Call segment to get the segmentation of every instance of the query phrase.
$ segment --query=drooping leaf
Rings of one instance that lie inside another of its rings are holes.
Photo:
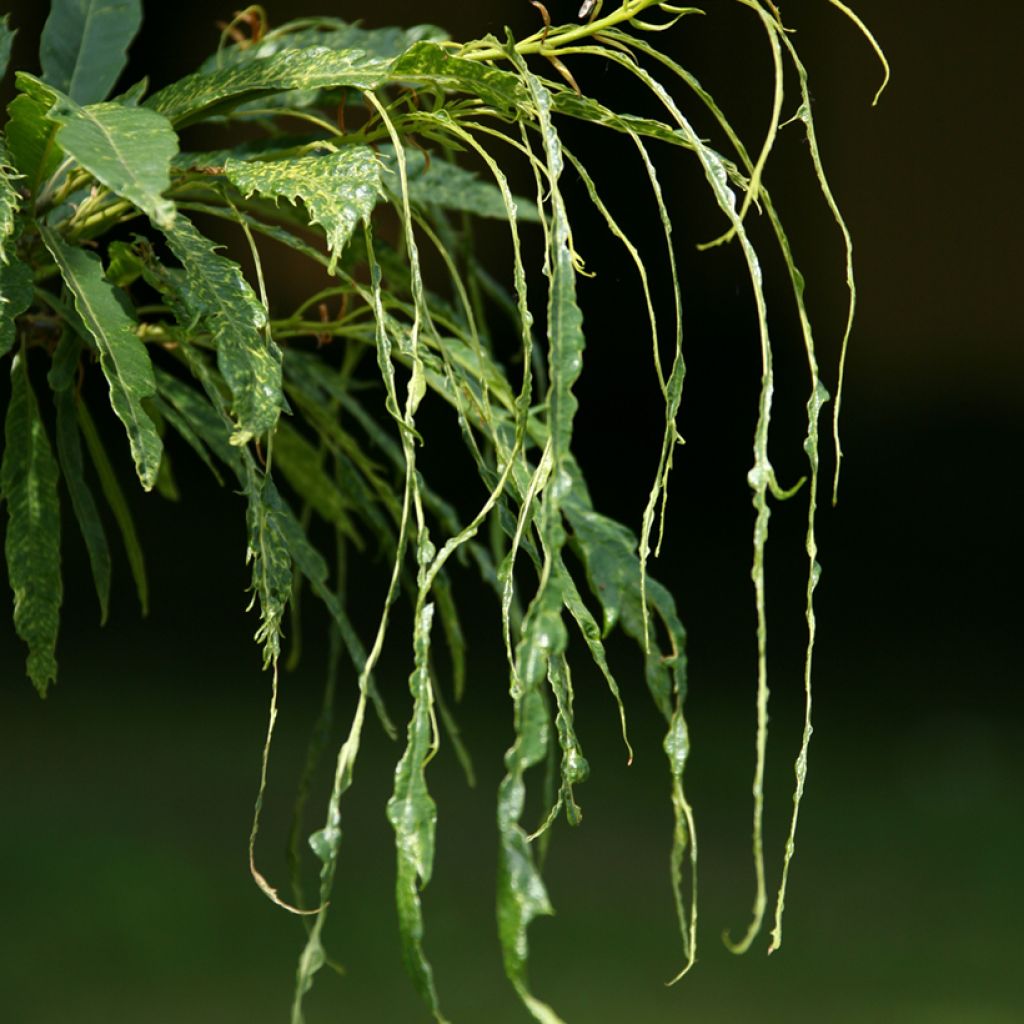
[[[121,535],[143,616],[148,615],[148,582],[143,551],[129,506],[101,438],[85,402],[79,399],[76,405],[79,426],[100,482],[101,490],[114,517]]]
[[[31,267],[23,262],[13,260],[5,264],[0,264],[0,358],[10,351],[16,339],[16,331],[15,318],[29,308],[33,299],[33,277]]]
[[[142,13],[140,0],[52,0],[51,9],[41,37],[40,58],[44,80],[69,96],[78,104],[92,104],[106,98],[127,62],[127,49],[141,25]]]
[[[59,473],[29,379],[27,362],[23,353],[14,358],[11,369],[11,392],[5,419],[5,443],[0,483],[8,510],[5,551],[9,582],[13,593],[15,630],[28,647],[27,672],[40,695],[45,697],[50,684],[56,681],[57,665],[55,655],[62,591],[60,564],[60,512],[57,487]]]
[[[19,87],[25,90],[8,105],[9,119],[5,127],[5,135],[13,162],[23,177],[22,184],[32,196],[36,195],[43,182],[55,172],[61,161],[61,150],[56,141],[57,124],[49,120],[47,113],[52,103],[52,95],[47,87],[32,77],[19,74],[17,78]]]
[[[473,172],[451,161],[433,158],[428,162],[423,152],[409,148],[406,153],[409,198],[416,205],[434,205],[448,209],[467,212],[482,217],[503,220],[508,220],[508,211],[499,188],[493,182],[485,180]],[[540,215],[535,203],[518,195],[514,200],[517,219],[526,222],[538,222]],[[391,147],[381,147],[387,168],[393,170],[395,161]],[[398,196],[397,182],[391,177],[385,179],[385,185],[393,196]]]
[[[170,161],[178,150],[177,136],[167,119],[152,110],[115,103],[97,103],[81,106],[56,90],[41,83],[42,89],[36,89],[37,96],[45,89],[53,99],[46,116],[61,127],[56,139],[63,150],[111,191],[134,204],[161,228],[168,228],[174,222],[175,206],[161,194],[170,187]],[[25,82],[32,77],[19,72],[19,82]]]
[[[256,193],[276,199],[283,198],[293,202],[301,198],[308,212],[310,222],[324,228],[331,257],[328,271],[333,274],[339,255],[360,222],[367,220],[382,194],[380,162],[369,146],[346,146],[338,152],[317,156],[259,161],[226,160],[224,171],[231,182],[246,196]]]
[[[66,245],[54,230],[43,227],[41,231],[44,242],[57,263],[64,281],[74,296],[76,309],[99,350],[101,367],[109,385],[111,406],[126,428],[137,472],[144,488],[149,491],[155,483],[161,460],[162,444],[153,422],[142,406],[142,400],[155,393],[156,387],[151,363],[145,347],[136,334],[134,324],[125,311],[113,286],[104,278],[102,263],[96,255],[79,247]]]
[[[91,491],[85,478],[81,438],[74,392],[71,387],[55,388],[57,452],[63,477],[77,522],[86,547],[95,588],[100,607],[100,624],[104,624],[108,618],[111,577],[111,558],[106,534]]]
[[[433,702],[429,655],[434,606],[428,602],[419,612],[415,628],[415,668],[408,682],[415,702],[408,727],[406,748],[396,768],[393,793],[387,804],[387,816],[395,832],[397,857],[396,896],[404,963],[418,991],[438,1022],[446,1021],[440,1009],[431,966],[425,957],[422,944],[424,931],[420,891],[431,879],[435,847],[436,805],[428,790],[424,768],[430,756],[433,741],[432,714]]]
[[[350,87],[361,89],[373,89],[384,80],[390,62],[355,51],[336,52],[325,48],[285,50],[268,57],[209,72],[196,72],[160,90],[146,101],[145,106],[162,114],[180,128],[214,114],[224,114],[246,101],[260,95],[288,90]]]
[[[4,14],[0,20],[0,80],[6,75],[10,58],[13,41],[17,31],[10,28],[9,22],[10,14]]]
[[[284,402],[281,387],[281,352],[273,341],[264,335],[267,319],[266,311],[246,280],[238,264],[218,254],[214,243],[207,239],[180,213],[172,228],[165,233],[169,247],[185,269],[184,281],[179,298],[191,318],[198,319],[211,336],[217,352],[218,367],[232,394],[235,425],[231,443],[241,445],[273,428]]]

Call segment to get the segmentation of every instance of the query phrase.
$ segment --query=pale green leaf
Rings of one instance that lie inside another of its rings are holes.
[[[231,182],[247,197],[256,193],[276,199],[281,198],[294,202],[300,199],[304,202],[311,222],[324,228],[331,257],[328,272],[333,273],[338,257],[360,222],[367,220],[382,194],[380,163],[372,149],[365,146],[347,146],[338,152],[317,156],[259,161],[226,160],[224,171]]]
[[[114,103],[98,103],[82,107],[59,95],[48,112],[48,117],[61,126],[57,138],[62,149],[111,191],[131,202],[160,227],[167,228],[174,222],[175,205],[161,195],[170,187],[170,161],[179,149],[177,136],[167,119],[151,110]]]
[[[420,609],[415,626],[415,667],[409,683],[414,705],[407,732],[407,745],[395,771],[393,794],[387,803],[387,816],[395,832],[397,857],[396,900],[404,961],[418,991],[438,1022],[445,1021],[440,1009],[431,966],[425,957],[422,945],[424,930],[419,891],[431,878],[433,865],[437,810],[426,784],[425,765],[431,755],[433,740],[433,701],[429,655],[434,606],[428,603]]]
[[[96,255],[81,248],[66,245],[53,229],[41,228],[43,240],[57,263],[66,284],[74,296],[76,309],[99,350],[101,367],[109,385],[112,409],[125,426],[138,474],[144,488],[149,491],[155,483],[161,460],[162,444],[153,422],[142,406],[142,400],[155,393],[156,387],[151,363],[145,346],[135,334],[135,325],[122,306],[116,290],[104,277],[102,263]]]
[[[257,96],[286,90],[348,87],[371,90],[384,81],[390,62],[355,51],[337,52],[324,48],[286,50],[269,57],[208,72],[196,72],[160,90],[147,100],[145,106],[163,114],[180,128],[211,115],[225,113],[242,103]]]
[[[76,403],[79,426],[98,476],[103,494],[119,528],[138,596],[143,617],[148,614],[148,582],[143,553],[131,512],[94,422],[84,401],[80,400]]]
[[[56,681],[57,665],[55,655],[62,591],[60,564],[60,512],[57,487],[59,472],[40,416],[24,355],[17,356],[11,366],[11,392],[5,420],[5,444],[0,482],[8,510],[5,550],[9,582],[13,593],[15,630],[28,647],[27,672],[40,695],[45,697],[50,684]]]
[[[106,98],[127,62],[127,49],[141,25],[142,13],[140,0],[52,0],[51,9],[41,37],[40,58],[44,80],[68,95],[78,104],[94,103]]]
[[[236,263],[217,254],[215,244],[206,238],[180,213],[172,228],[165,233],[170,249],[182,264],[186,275],[179,297],[191,318],[197,319],[210,334],[217,353],[218,367],[232,394],[235,425],[231,443],[241,445],[273,428],[284,402],[281,390],[281,353],[272,340],[264,335],[267,322],[266,311]]]
[[[15,318],[31,306],[33,298],[33,279],[31,266],[19,261],[13,261],[0,265],[0,358],[10,351],[16,339],[16,329]]]

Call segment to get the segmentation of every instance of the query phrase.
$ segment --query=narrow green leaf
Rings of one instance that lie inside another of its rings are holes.
[[[62,591],[60,564],[60,512],[57,487],[59,471],[39,413],[24,354],[18,354],[11,366],[11,392],[5,420],[5,444],[0,482],[8,509],[5,550],[9,582],[13,593],[15,630],[28,647],[27,673],[40,695],[45,698],[49,685],[56,681],[57,665],[55,655]]]
[[[52,88],[53,102],[47,113],[50,120],[61,126],[56,139],[62,149],[112,192],[134,204],[164,230],[174,224],[175,205],[161,195],[170,187],[170,162],[179,149],[177,136],[168,120],[152,110],[115,103],[98,103],[82,106]]]
[[[0,20],[0,80],[6,75],[10,59],[13,41],[17,31],[16,29],[12,30],[9,24],[10,14],[4,14]]]
[[[287,423],[280,421],[274,435],[274,463],[301,499],[305,502],[325,520],[337,528],[344,529],[350,514],[348,501],[333,479],[322,467],[323,455],[299,433]]]
[[[285,50],[268,57],[208,72],[196,72],[160,90],[146,101],[145,106],[164,115],[180,128],[215,114],[225,114],[238,105],[259,95],[294,89],[340,88],[373,89],[383,82],[390,62],[355,51],[336,52],[325,48],[312,48],[301,50]]]
[[[28,309],[33,302],[33,279],[31,267],[27,264],[15,260],[4,264],[0,264],[0,358],[10,351],[16,339],[16,329],[15,318]]]
[[[218,254],[214,243],[205,237],[180,213],[172,228],[165,233],[169,247],[184,267],[185,275],[179,298],[193,321],[198,319],[210,334],[217,353],[218,367],[232,394],[235,429],[231,439],[232,444],[242,445],[272,429],[284,404],[281,388],[281,352],[271,338],[264,336],[267,320],[266,310],[246,280],[238,264]]]
[[[451,161],[435,158],[428,161],[423,151],[409,148],[406,153],[409,199],[416,206],[434,205],[448,209],[462,211],[490,219],[508,220],[508,210],[500,190],[493,182],[484,180],[473,172]],[[539,222],[540,215],[535,203],[517,195],[514,200],[517,219],[526,222]],[[392,147],[380,147],[388,170],[394,170],[395,160]],[[389,192],[396,198],[398,193],[386,178]]]
[[[129,507],[91,415],[84,401],[78,400],[77,405],[78,423],[100,482],[101,489],[120,531],[139,600],[143,617],[148,615],[148,583],[143,552]]]
[[[247,197],[256,193],[276,199],[284,198],[292,202],[301,199],[308,210],[310,223],[320,225],[324,230],[331,256],[328,272],[333,273],[340,253],[361,221],[367,220],[382,194],[380,162],[369,146],[347,146],[338,152],[317,156],[259,161],[226,160],[224,171],[231,182]]]
[[[446,1021],[441,1012],[431,967],[423,952],[424,927],[419,891],[431,878],[435,849],[436,805],[429,793],[424,770],[433,748],[433,699],[429,655],[434,606],[428,603],[419,612],[414,631],[415,667],[409,682],[414,705],[407,733],[407,746],[396,768],[393,794],[387,803],[387,816],[395,832],[397,857],[396,898],[404,962],[421,996],[438,1022]]]
[[[63,279],[74,296],[76,308],[99,350],[101,367],[109,385],[112,408],[126,429],[137,471],[144,488],[149,491],[155,483],[161,460],[162,442],[151,419],[142,406],[142,399],[155,394],[156,387],[152,366],[146,349],[135,333],[135,326],[120,303],[117,291],[104,277],[102,263],[96,255],[81,248],[66,245],[54,230],[43,227],[41,231],[44,242],[60,268]]]
[[[109,93],[127,62],[127,49],[141,25],[142,13],[140,0],[52,0],[51,9],[41,37],[40,58],[44,80],[68,95],[77,103],[86,104],[103,100]]]
[[[9,119],[4,129],[7,143],[14,164],[23,177],[22,185],[35,197],[43,182],[55,172],[61,161],[61,150],[56,141],[57,125],[48,119],[47,112],[52,104],[52,95],[48,89],[32,77],[18,73],[17,78],[19,88],[25,90],[8,105]]]
[[[57,451],[64,480],[76,519],[86,547],[95,588],[100,607],[100,624],[104,624],[108,618],[111,577],[111,558],[106,534],[91,491],[85,479],[81,439],[76,408],[77,401],[72,388],[55,389]]]

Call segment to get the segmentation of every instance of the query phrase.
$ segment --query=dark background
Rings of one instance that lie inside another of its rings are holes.
[[[614,648],[639,757],[627,772],[610,701],[581,659],[578,675],[580,734],[595,774],[579,794],[587,819],[575,833],[559,826],[547,871],[558,916],[531,929],[534,987],[572,1022],[795,1021],[999,1024],[1024,1018],[1016,965],[1024,897],[1020,634],[1019,463],[1024,437],[1020,312],[1019,12],[1007,4],[905,6],[862,0],[856,6],[885,47],[895,72],[889,92],[871,109],[879,69],[853,28],[826,2],[785,6],[811,70],[822,151],[855,239],[861,302],[849,363],[841,504],[823,509],[815,736],[782,952],[731,958],[717,936],[744,927],[753,889],[747,837],[753,748],[754,628],[748,573],[751,516],[746,481],[756,389],[756,344],[734,250],[695,256],[692,245],[720,231],[683,160],[661,170],[677,219],[687,307],[688,390],[666,550],[654,571],[674,587],[690,631],[691,792],[701,829],[702,955],[694,974],[672,990],[661,984],[679,965],[666,873],[670,818],[658,729],[628,647]],[[284,1021],[302,929],[250,885],[244,855],[269,688],[250,638],[241,507],[180,457],[181,505],[136,495],[154,593],[150,618],[140,620],[124,562],[116,562],[112,622],[100,632],[81,557],[70,551],[60,682],[43,704],[23,678],[21,648],[5,617],[0,645],[0,885],[0,1019],[29,1023]],[[462,722],[480,779],[467,791],[448,751],[430,769],[440,809],[437,874],[425,897],[427,940],[449,1016],[460,1022],[527,1020],[502,979],[493,923],[493,800],[510,719],[492,616],[471,621],[472,671]],[[390,830],[382,813],[397,752],[372,723],[345,811],[346,843],[327,939],[348,975],[321,974],[309,1020],[426,1020],[399,965],[391,896]],[[598,276],[581,288],[590,331],[579,428],[580,456],[600,506],[637,524],[653,465],[657,418],[643,332],[621,312],[637,298],[628,272],[581,202],[580,247]],[[776,509],[769,555],[773,713],[768,818],[770,879],[777,877],[799,730],[803,510],[798,503]],[[806,150],[790,128],[766,179],[790,225],[807,280],[826,376],[832,382],[843,318],[842,249],[805,165]],[[766,48],[749,11],[715,3],[676,30],[678,53],[755,139],[769,117]],[[306,735],[317,706],[323,655],[313,624],[303,666],[286,677],[260,861],[276,885],[285,881],[281,848]],[[270,6],[272,19],[324,12],[379,25],[432,20],[465,39],[509,24],[522,36],[538,18],[526,2],[379,3]],[[151,3],[125,83],[148,71],[156,88],[192,68],[216,43],[214,5]],[[798,475],[804,383],[791,323],[778,320],[780,383],[774,457],[784,479]],[[604,137],[572,133],[610,202],[645,235],[644,195],[630,195],[627,156]],[[31,68],[45,4],[9,7],[21,32],[13,66]],[[399,621],[383,667],[391,705],[401,711],[409,653]],[[573,66],[586,89],[629,97],[626,85],[596,66]],[[469,579],[459,585],[467,605],[485,604]]]

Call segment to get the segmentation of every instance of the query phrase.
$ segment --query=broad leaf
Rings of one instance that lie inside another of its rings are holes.
[[[60,514],[57,486],[59,472],[40,415],[23,354],[11,363],[11,392],[5,420],[5,444],[0,483],[8,508],[5,548],[8,576],[14,599],[14,623],[17,634],[28,644],[27,672],[40,695],[45,697],[49,685],[56,680],[55,650],[62,593],[60,566]]]
[[[44,80],[67,95],[78,104],[91,104],[106,98],[127,62],[127,49],[141,25],[142,13],[140,0],[52,0],[51,9],[41,37],[40,59]]]
[[[232,394],[235,429],[232,444],[241,445],[273,428],[284,403],[281,387],[281,353],[272,339],[264,334],[267,324],[266,310],[249,285],[237,264],[219,255],[213,242],[206,238],[180,213],[172,229],[165,232],[169,247],[181,263],[185,272],[179,299],[190,317],[198,319],[210,334],[217,352],[218,367]]]
[[[112,408],[126,429],[139,478],[147,491],[153,487],[160,466],[162,443],[152,421],[142,406],[142,400],[155,393],[156,387],[151,363],[144,345],[135,334],[135,325],[120,303],[117,291],[104,277],[102,263],[97,256],[81,248],[66,245],[53,229],[41,228],[42,238],[58,265],[65,283],[74,296],[76,309],[99,351],[101,368],[108,381]]]
[[[373,150],[366,146],[348,146],[338,152],[319,156],[259,161],[242,161],[228,158],[224,166],[225,174],[245,196],[257,193],[276,199],[283,198],[293,202],[300,199],[304,202],[311,223],[322,225],[332,257],[327,271],[333,274],[339,255],[360,222],[367,220],[382,194],[380,164]]]
[[[163,229],[174,223],[175,205],[161,195],[170,187],[170,162],[178,150],[177,136],[167,119],[147,108],[123,106],[117,103],[99,103],[82,107],[67,97],[54,92],[54,101],[46,116],[61,126],[57,139],[62,149],[111,191],[133,203]]]
[[[20,261],[13,261],[0,265],[0,356],[5,355],[13,346],[16,337],[15,318],[30,307],[33,297],[33,278],[30,266]]]
[[[0,136],[0,265],[8,263],[10,256],[8,249],[15,233],[16,225],[16,217],[21,201],[14,182],[18,175],[11,165],[11,158],[4,143],[2,136]]]
[[[286,50],[270,57],[209,72],[196,72],[162,89],[147,100],[145,106],[164,115],[180,128],[215,113],[221,114],[258,95],[288,90],[348,87],[363,89],[373,89],[385,80],[389,62],[368,56],[358,51],[336,52],[322,48],[304,50]]]

